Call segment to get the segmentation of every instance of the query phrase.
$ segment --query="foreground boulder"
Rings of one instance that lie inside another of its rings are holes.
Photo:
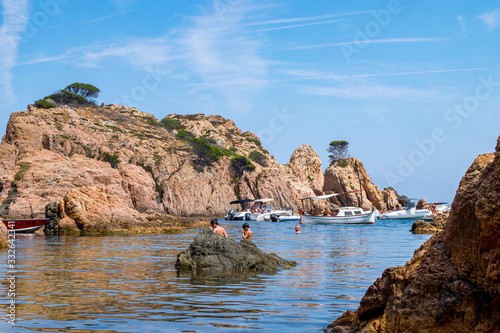
[[[282,269],[289,269],[297,264],[293,261],[288,261],[280,257],[273,253],[269,254],[263,252],[252,242],[248,240],[241,240],[239,243],[233,239],[227,239],[209,230],[204,230],[199,233],[190,245],[188,249],[178,254],[175,266],[177,270],[181,272],[190,271],[196,272],[211,271],[238,271],[275,272]]]
[[[463,178],[457,191],[445,229],[431,238],[416,251],[413,258],[405,266],[388,268],[368,289],[356,312],[348,311],[327,328],[327,332],[468,332],[500,332],[500,242],[498,241],[500,233],[500,137],[497,142],[496,153],[481,155],[476,159]]]

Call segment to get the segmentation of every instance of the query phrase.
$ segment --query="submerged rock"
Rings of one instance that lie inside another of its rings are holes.
[[[500,242],[498,241],[500,233],[500,136],[494,154],[479,155],[463,177],[451,208],[450,216],[444,230],[433,236],[416,251],[413,258],[404,266],[388,268],[368,289],[355,312],[348,311],[327,328],[327,332],[447,332],[451,333],[468,332],[500,332]]]
[[[288,261],[280,257],[273,253],[268,254],[262,251],[252,242],[248,240],[241,240],[239,243],[233,239],[227,239],[209,230],[203,230],[198,234],[190,245],[188,249],[178,254],[175,266],[178,271],[194,271],[198,272],[207,271],[244,271],[275,272],[282,269],[289,269],[297,264],[293,261]]]

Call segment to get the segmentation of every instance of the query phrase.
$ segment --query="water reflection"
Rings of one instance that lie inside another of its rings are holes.
[[[232,332],[261,329],[267,332],[287,330],[317,332],[345,310],[355,308],[368,287],[386,267],[404,264],[429,236],[409,234],[409,222],[393,221],[369,226],[303,226],[300,235],[294,234],[294,223],[252,223],[255,243],[264,250],[298,262],[298,266],[275,274],[217,274],[203,275],[177,274],[174,265],[177,253],[187,248],[196,235],[192,233],[177,235],[145,235],[102,237],[25,237],[17,240],[17,324],[14,328],[4,322],[0,323],[0,331],[19,332],[43,331],[52,332]],[[224,223],[230,237],[239,238],[240,223]],[[4,274],[0,286],[2,304],[7,304],[6,294],[8,283]],[[8,270],[4,256],[2,275]],[[0,312],[5,317],[6,306],[2,306]]]

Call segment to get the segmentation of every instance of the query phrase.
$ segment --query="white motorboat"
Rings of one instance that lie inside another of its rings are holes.
[[[361,208],[357,207],[342,207],[333,212],[329,212],[324,214],[323,213],[310,215],[305,213],[301,214],[301,218],[300,222],[304,224],[371,224],[375,223],[375,220],[379,213],[375,208],[370,211],[365,211]],[[330,194],[314,197],[308,197],[301,200],[313,200],[326,199],[341,194],[339,193]]]
[[[296,214],[293,214],[293,211],[289,210],[283,215],[281,215],[271,214],[270,219],[269,221],[274,222],[285,222],[300,221],[300,215]]]
[[[405,219],[414,220],[427,218],[425,217],[428,216],[432,215],[431,211],[427,209],[420,209],[418,210],[414,207],[410,207],[412,208],[398,210],[380,214],[377,218],[380,219]]]
[[[337,213],[333,215],[321,215],[316,216],[312,215],[307,215],[303,214],[301,217],[301,223],[304,224],[371,224],[375,223],[375,219],[378,212],[377,208],[367,212],[360,208],[356,207],[342,207],[335,212]]]
[[[224,219],[229,220],[235,220],[258,221],[262,221],[269,220],[272,214],[280,216],[281,215],[285,215],[287,211],[280,209],[274,209],[270,203],[274,200],[270,198],[263,198],[254,200],[250,199],[237,200],[230,203],[231,204],[240,204],[242,207],[241,211],[230,210]],[[252,203],[258,207],[253,210],[247,206]]]

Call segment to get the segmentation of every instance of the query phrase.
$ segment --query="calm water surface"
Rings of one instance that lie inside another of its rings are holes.
[[[250,332],[257,330],[264,332],[320,332],[344,311],[356,309],[367,288],[387,267],[402,265],[411,258],[415,249],[428,239],[429,235],[414,235],[408,232],[413,221],[395,220],[391,221],[378,221],[373,225],[301,226],[302,234],[294,234],[294,223],[250,223],[255,243],[266,252],[274,252],[287,259],[298,261],[297,267],[271,275],[178,276],[173,266],[178,252],[187,248],[198,231],[175,235],[148,235],[93,237],[64,236],[60,237],[25,236],[16,238],[16,317],[16,327],[5,322],[8,299],[7,262],[7,251],[1,251],[0,315],[0,332]],[[223,221],[229,237],[240,238],[241,223]]]

